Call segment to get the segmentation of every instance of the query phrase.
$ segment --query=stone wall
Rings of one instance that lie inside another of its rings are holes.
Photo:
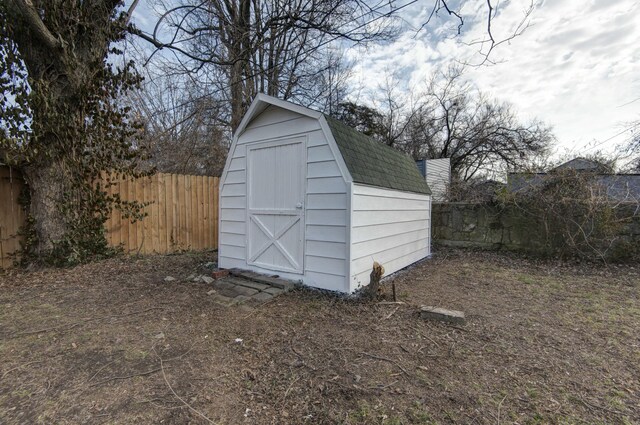
[[[446,246],[516,251],[539,255],[550,254],[547,233],[544,228],[544,224],[534,216],[514,207],[505,207],[489,204],[467,203],[434,203],[432,207],[432,235],[434,243]],[[636,216],[634,220],[623,227],[620,232],[619,244],[626,250],[629,246],[636,247],[640,246],[640,217]],[[619,211],[623,214],[632,215],[637,205],[627,205]]]

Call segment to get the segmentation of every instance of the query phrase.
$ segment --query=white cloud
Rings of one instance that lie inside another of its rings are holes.
[[[640,118],[640,102],[631,102],[640,96],[640,42],[640,3],[632,0],[607,1],[549,0],[539,1],[531,19],[531,26],[520,36],[502,45],[492,53],[492,59],[501,61],[494,66],[469,69],[467,76],[484,91],[499,99],[514,103],[523,119],[539,118],[552,125],[563,147],[581,147],[594,140],[604,140],[621,131],[621,123]],[[401,69],[407,85],[411,88],[428,77],[434,68],[456,60],[468,60],[476,50],[462,43],[486,36],[486,2],[479,0],[464,3],[465,23],[462,37],[444,38],[455,33],[456,21],[439,16],[417,36],[407,25],[407,32],[394,43],[360,52],[354,80],[372,90],[383,81],[386,69]],[[520,21],[529,1],[503,0],[492,26],[496,38],[506,37]],[[408,8],[402,12],[410,25],[416,29],[428,14],[422,1],[423,9]],[[621,140],[620,136],[599,147],[610,150]]]

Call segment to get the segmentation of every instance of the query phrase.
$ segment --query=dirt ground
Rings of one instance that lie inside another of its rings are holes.
[[[216,423],[233,424],[431,424],[640,423],[640,266],[607,267],[532,261],[504,255],[443,250],[395,278],[401,304],[372,304],[309,290],[294,290],[262,305],[225,307],[215,303],[206,284],[189,282],[187,277],[215,258],[215,253],[113,259],[74,268],[0,273],[0,423],[113,424],[143,423],[184,424]],[[462,327],[423,321],[418,314],[419,305],[433,305],[465,311],[468,323]],[[166,283],[168,274],[178,279]]]

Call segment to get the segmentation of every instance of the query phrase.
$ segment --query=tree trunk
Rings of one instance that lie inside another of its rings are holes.
[[[30,190],[30,202],[29,213],[33,217],[35,230],[39,242],[33,248],[38,257],[50,255],[53,250],[55,243],[63,239],[67,231],[65,216],[61,208],[64,203],[64,194],[70,190],[69,178],[65,178],[64,168],[60,162],[53,162],[40,166],[30,166],[24,169],[24,174]]]

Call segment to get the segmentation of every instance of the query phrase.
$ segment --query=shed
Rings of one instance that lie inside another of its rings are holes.
[[[259,93],[252,103],[234,136],[220,182],[219,264],[220,268],[239,268],[299,281],[313,287],[348,293],[368,284],[374,260],[383,265],[388,275],[430,255],[431,195],[429,187],[411,158],[360,133],[348,126],[322,113]]]

